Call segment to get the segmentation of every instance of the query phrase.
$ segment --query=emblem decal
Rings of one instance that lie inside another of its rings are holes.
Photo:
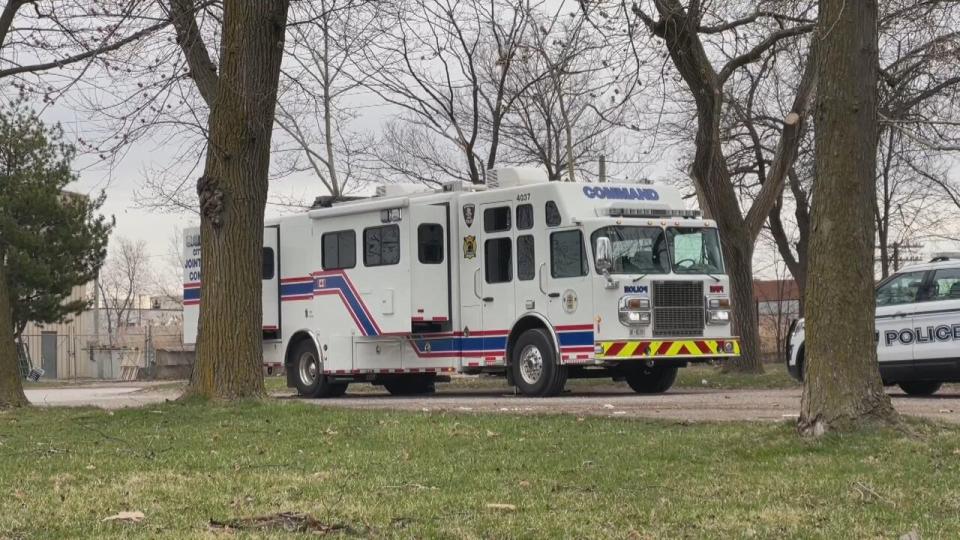
[[[477,248],[476,237],[472,235],[464,236],[463,243],[463,253],[464,259],[472,259],[476,257],[476,252]]]
[[[462,209],[463,213],[464,221],[467,227],[471,227],[474,221],[475,213],[475,204],[465,204]]]
[[[573,313],[577,310],[578,304],[578,298],[576,293],[573,289],[569,289],[564,292],[562,298],[562,302],[564,311],[569,314]]]

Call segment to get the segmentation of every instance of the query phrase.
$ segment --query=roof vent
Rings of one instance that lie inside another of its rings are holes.
[[[488,177],[487,184],[490,188],[505,188],[522,186],[550,182],[546,171],[540,168],[524,167],[511,167],[491,170],[487,173]]]
[[[395,197],[428,192],[432,190],[423,184],[403,183],[397,183],[395,184],[388,184],[378,185],[376,189],[375,197]]]
[[[468,192],[485,190],[487,186],[480,184],[474,184],[470,182],[460,180],[448,181],[442,185],[442,192]]]

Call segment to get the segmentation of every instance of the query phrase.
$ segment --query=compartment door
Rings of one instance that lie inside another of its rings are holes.
[[[484,365],[502,365],[505,360],[507,337],[515,319],[514,260],[514,231],[512,221],[513,207],[510,201],[480,205],[478,217],[481,223],[481,236],[477,248],[480,254],[481,270],[479,275],[482,307],[482,349],[477,351],[474,344],[464,351],[464,356],[480,357]],[[468,348],[467,339],[463,348]]]
[[[410,311],[410,320],[414,323],[436,323],[444,327],[449,324],[451,295],[450,286],[450,261],[451,253],[449,235],[449,206],[444,204],[411,207],[412,222],[409,231],[412,249],[410,258],[412,285]]]
[[[263,340],[269,340],[280,339],[280,297],[279,246],[279,225],[264,227],[262,254],[262,319]]]

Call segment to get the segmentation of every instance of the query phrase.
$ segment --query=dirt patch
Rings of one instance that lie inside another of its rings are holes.
[[[308,533],[314,535],[322,535],[345,530],[344,526],[336,524],[326,524],[306,514],[292,513],[279,513],[271,515],[222,521],[210,520],[209,525],[209,530],[217,532],[252,531],[265,532],[282,531],[292,533]]]

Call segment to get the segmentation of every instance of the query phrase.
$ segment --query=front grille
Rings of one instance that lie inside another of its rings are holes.
[[[653,337],[691,336],[702,336],[705,322],[703,287],[703,282],[679,281],[654,281],[653,286]]]

